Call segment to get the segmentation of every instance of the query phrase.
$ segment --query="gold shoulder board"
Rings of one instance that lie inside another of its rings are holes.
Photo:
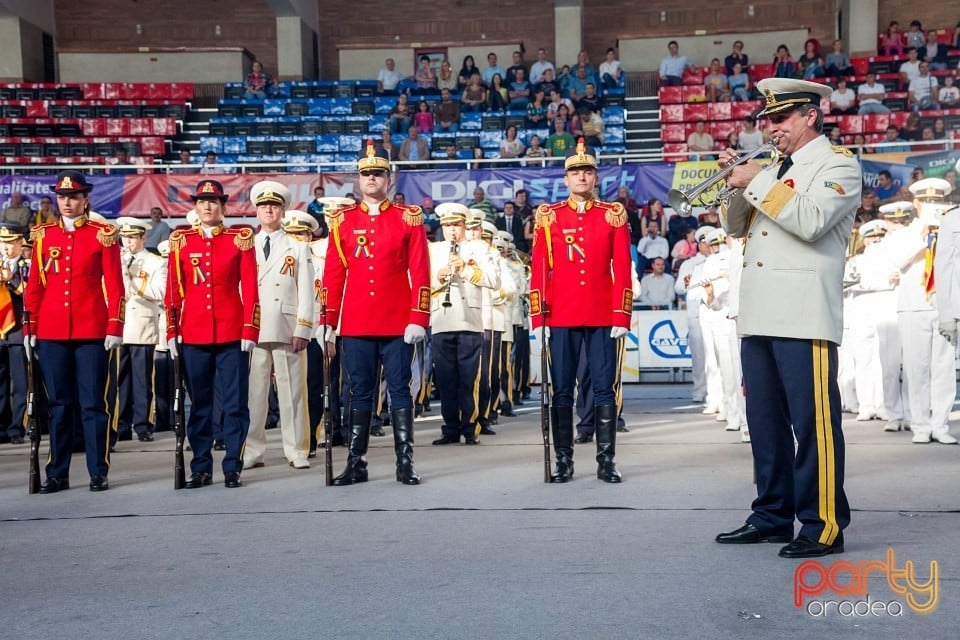
[[[545,227],[555,222],[556,216],[555,212],[546,204],[541,204],[537,209],[535,215],[535,225],[537,228],[541,227]]]
[[[97,240],[105,247],[109,247],[116,244],[118,235],[118,227],[112,224],[98,224]]]
[[[404,206],[403,221],[410,226],[419,226],[423,224],[424,217],[421,207],[415,205]]]
[[[621,203],[617,202],[605,203],[608,207],[605,213],[605,220],[613,227],[620,227],[627,223],[627,217],[625,209]]]
[[[252,229],[248,227],[244,227],[235,231],[234,244],[242,251],[248,251],[254,247],[254,233]]]

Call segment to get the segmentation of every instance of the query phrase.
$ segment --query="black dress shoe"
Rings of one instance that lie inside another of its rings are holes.
[[[372,426],[370,430],[370,435],[376,437],[384,437],[385,433],[382,427],[378,425],[376,426]]]
[[[617,432],[625,433],[631,431],[626,426],[618,425],[616,429]]]
[[[308,459],[312,459],[316,457],[317,453],[317,448],[315,447],[311,447],[308,452]]]
[[[66,479],[49,478],[41,484],[39,493],[44,494],[48,494],[69,489],[69,481]]]
[[[139,442],[153,442],[154,440],[153,435],[147,432],[137,434]]]
[[[224,486],[228,488],[238,488],[242,486],[242,482],[240,476],[240,472],[232,471],[234,472],[226,472],[224,475]]]
[[[443,445],[459,443],[459,436],[443,435],[441,438],[437,439],[432,442],[433,445]]]
[[[215,440],[213,444],[213,450],[218,451],[225,451],[225,444],[223,440]]]
[[[478,432],[482,435],[496,435],[496,431],[488,427],[481,427],[480,432]]]
[[[579,444],[583,444],[587,443],[592,442],[594,437],[592,433],[578,432],[578,434],[574,441],[575,443]]]
[[[468,434],[463,436],[465,445],[479,445],[479,440],[477,436],[472,434]]]
[[[105,491],[109,489],[109,485],[106,476],[92,476],[90,480],[89,487],[90,492],[96,492]]]
[[[778,556],[785,558],[807,558],[820,557],[832,554],[842,553],[844,550],[843,542],[839,540],[830,545],[822,544],[803,536],[800,536],[779,550]]]
[[[24,438],[20,436],[14,436],[10,438],[10,444],[15,445],[23,444],[24,442]]]
[[[761,530],[751,524],[748,523],[733,531],[721,533],[716,536],[715,541],[722,544],[752,544],[768,542],[771,543],[786,543],[791,541],[792,536],[786,533],[774,530]]]
[[[184,485],[185,488],[190,489],[199,488],[203,486],[207,486],[212,484],[212,475],[208,473],[198,472],[193,472],[186,481]]]
[[[506,417],[514,417],[517,415],[511,410],[513,409],[500,409],[500,414]]]

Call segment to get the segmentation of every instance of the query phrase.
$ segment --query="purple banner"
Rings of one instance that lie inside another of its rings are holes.
[[[56,177],[52,175],[37,176],[33,175],[0,175],[0,209],[9,206],[11,193],[22,193],[32,210],[38,210],[40,198],[45,195],[52,196],[56,208],[56,199],[50,188],[56,181]],[[126,181],[126,177],[122,175],[95,175],[86,177],[94,186],[90,194],[92,210],[108,218],[116,217],[120,214]]]

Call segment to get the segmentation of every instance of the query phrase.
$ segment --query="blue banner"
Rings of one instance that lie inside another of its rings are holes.
[[[56,208],[56,197],[49,188],[56,183],[56,175],[5,175],[0,177],[0,209],[9,206],[11,193],[22,193],[31,209],[38,210],[41,196],[51,196]],[[93,175],[86,178],[94,187],[90,194],[92,210],[108,218],[120,216],[126,184],[126,175]]]

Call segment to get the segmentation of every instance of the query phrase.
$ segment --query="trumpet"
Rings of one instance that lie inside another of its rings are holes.
[[[762,145],[753,151],[742,155],[702,182],[685,190],[671,189],[668,193],[668,200],[672,208],[681,215],[687,215],[692,212],[695,203],[700,203],[707,206],[726,203],[735,191],[731,188],[720,189],[713,201],[707,202],[702,201],[703,195],[721,182],[725,181],[734,168],[764,154],[770,153],[773,161],[776,161],[778,154],[776,141],[771,141]]]

